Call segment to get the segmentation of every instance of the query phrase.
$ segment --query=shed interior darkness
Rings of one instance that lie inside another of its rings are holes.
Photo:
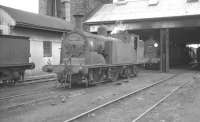
[[[169,29],[169,65],[171,69],[200,69],[198,63],[199,61],[200,63],[200,27],[190,27],[186,28],[177,28]],[[144,40],[144,41],[148,39],[150,37],[148,36],[153,36],[154,40],[156,40],[159,44],[160,42],[160,29],[153,29],[149,30],[145,30],[129,31],[140,35],[140,39]]]
[[[170,38],[169,47],[169,56],[170,68],[176,68],[193,69],[198,68],[198,66],[197,62],[200,62],[200,47],[199,49],[200,43],[200,28],[194,27],[192,28],[184,28],[174,29],[170,29],[169,38]]]

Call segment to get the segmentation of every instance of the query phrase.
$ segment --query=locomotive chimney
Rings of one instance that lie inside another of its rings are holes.
[[[83,16],[82,14],[75,14],[74,16],[73,14],[75,21],[75,29],[79,30],[83,30],[83,26],[82,22]]]

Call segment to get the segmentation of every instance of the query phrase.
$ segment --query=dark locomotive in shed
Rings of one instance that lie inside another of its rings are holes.
[[[30,51],[30,42],[28,37],[19,36],[5,35],[0,35],[0,79],[1,83],[6,84],[13,84],[17,81],[22,80],[24,80],[24,74],[26,69],[33,69],[35,65],[33,64],[35,63],[29,63]]]

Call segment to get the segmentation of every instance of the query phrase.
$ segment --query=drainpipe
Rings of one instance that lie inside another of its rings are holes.
[[[64,9],[65,13],[64,11],[65,20],[68,22],[72,21],[71,20],[71,10],[70,12],[71,7],[70,0],[61,0],[61,1],[64,5]]]
[[[63,32],[61,41],[60,54],[60,64],[64,63],[63,62],[63,58],[64,54],[63,53],[63,48],[62,50],[64,42],[66,35],[67,32]]]
[[[56,0],[54,0],[54,9],[55,7],[54,14],[56,18],[57,16],[57,4]]]

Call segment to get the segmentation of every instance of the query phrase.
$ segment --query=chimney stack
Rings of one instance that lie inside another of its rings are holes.
[[[71,7],[71,3],[69,2],[72,0],[62,0],[60,1],[64,4],[63,11],[62,12],[64,17],[67,22],[71,22],[71,9],[70,11]]]
[[[72,8],[73,22],[74,26],[75,24],[75,29],[83,30],[83,22],[82,24],[85,13],[86,8],[85,7],[85,0],[72,0],[72,6],[73,10]]]

